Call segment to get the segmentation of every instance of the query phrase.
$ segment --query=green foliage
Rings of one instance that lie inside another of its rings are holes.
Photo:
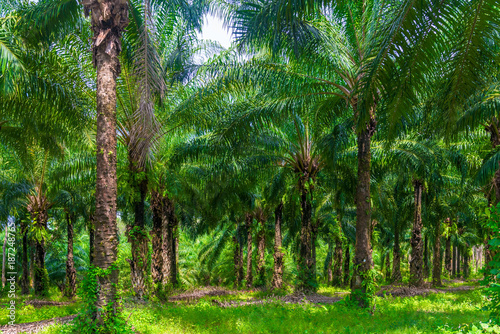
[[[484,224],[490,234],[489,246],[492,258],[485,270],[485,280],[482,282],[486,287],[485,291],[491,300],[487,306],[488,311],[490,311],[490,317],[493,322],[500,325],[500,203],[495,207],[488,207],[485,212],[486,218]]]
[[[105,270],[100,268],[91,266],[88,271],[78,290],[78,294],[82,301],[82,307],[79,313],[71,325],[65,328],[65,333],[75,333],[88,334],[92,333],[113,334],[122,334],[133,333],[132,329],[127,324],[122,314],[122,309],[120,305],[117,305],[115,310],[113,310],[113,303],[104,306],[104,309],[100,310],[96,309],[96,303],[98,295],[99,284],[98,281],[99,277],[104,277],[111,274],[112,270],[117,270],[116,263]],[[103,317],[102,324],[97,324],[96,319],[97,312]],[[120,302],[114,301],[118,304]]]

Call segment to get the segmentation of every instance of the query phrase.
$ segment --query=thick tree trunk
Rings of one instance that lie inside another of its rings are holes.
[[[411,249],[410,276],[409,285],[411,286],[420,287],[424,284],[423,273],[423,244],[421,232],[422,232],[421,202],[422,201],[423,183],[419,180],[414,180],[413,184],[414,186],[415,206],[413,226],[412,234],[410,244],[411,242]]]
[[[265,284],[265,222],[263,219],[259,219],[259,230],[257,234],[257,241],[258,245],[257,252],[258,250],[257,257],[257,281],[259,285],[264,286]]]
[[[38,207],[34,205],[29,205],[27,210],[31,213],[31,217],[34,222],[36,229],[42,232],[40,237],[35,239],[34,273],[34,291],[35,295],[46,295],[48,292],[48,274],[45,265],[45,242],[44,233],[47,228],[48,215],[46,210],[41,208],[46,207],[44,206]],[[44,197],[42,200],[36,202],[41,203],[45,201]]]
[[[452,251],[452,277],[455,278],[456,276],[456,272],[457,254],[457,247],[454,245],[453,244]]]
[[[392,277],[392,283],[398,283],[402,281],[401,268],[401,261],[400,238],[400,228],[398,223],[396,220],[395,225],[395,238],[393,248],[393,254]]]
[[[461,248],[459,245],[456,250],[457,254],[456,259],[456,277],[459,278],[461,277]]]
[[[344,266],[344,277],[343,282],[344,286],[347,286],[349,284],[350,278],[350,260],[351,262],[350,253],[350,245],[351,244],[347,243],[345,251]]]
[[[233,260],[234,264],[235,286],[239,287],[241,283],[240,268],[242,264],[240,260],[241,249],[239,241],[239,223],[237,223],[235,233],[232,238],[233,242]]]
[[[74,223],[77,217],[73,214],[66,213],[67,227],[67,250],[66,273],[66,287],[64,293],[66,297],[73,298],[76,293],[76,271],[74,261],[73,249],[74,235]]]
[[[452,273],[452,265],[451,246],[451,236],[448,236],[446,240],[445,247],[445,269],[450,277],[451,277]]]
[[[334,268],[333,270],[332,285],[338,287],[342,286],[342,253],[342,241],[340,238],[336,238],[335,243],[335,247],[333,257]]]
[[[131,250],[132,260],[129,260],[131,271],[131,280],[134,291],[137,298],[142,299],[146,292],[146,282],[148,262],[148,237],[145,231],[145,198],[147,190],[147,178],[143,178],[142,180],[136,180],[137,175],[141,175],[142,169],[137,169],[136,164],[130,160],[129,165],[129,170],[132,180],[131,182],[137,197],[133,204],[134,208],[134,221],[133,226],[129,229],[128,238],[131,245]]]
[[[356,193],[355,197],[356,203],[356,240],[354,262],[354,270],[351,282],[351,295],[355,297],[360,307],[367,307],[366,285],[364,283],[364,275],[373,268],[371,244],[371,206],[370,183],[371,161],[371,137],[375,130],[376,124],[375,120],[371,118],[367,128],[362,130],[357,136],[358,154],[358,176]]]
[[[326,262],[326,269],[327,285],[329,286],[333,285],[333,269],[332,269],[334,253],[333,246],[333,242],[329,242],[328,245],[328,250]]]
[[[390,258],[390,254],[388,251],[386,254],[386,259],[385,278],[386,282],[389,282],[391,278],[391,267]]]
[[[314,236],[313,237],[312,214],[312,191],[311,186],[308,190],[305,185],[309,178],[308,176],[304,176],[299,180],[299,185],[301,196],[300,202],[301,206],[301,222],[300,241],[298,261],[298,283],[296,287],[296,291],[301,291],[308,292],[316,290],[316,283],[313,248]]]
[[[163,234],[162,236],[164,208],[162,196],[158,191],[152,190],[151,193],[151,204],[153,229],[152,230],[152,263],[151,268],[152,280],[154,285],[157,290],[162,283],[163,277]]]
[[[424,238],[424,267],[423,271],[424,279],[430,278],[429,277],[430,273],[429,258],[428,243],[428,239],[427,234]]]
[[[273,289],[281,289],[283,282],[283,275],[284,255],[282,251],[282,237],[281,233],[282,223],[282,218],[283,204],[282,202],[275,208],[275,227],[274,250],[274,265],[272,285]]]
[[[246,279],[246,284],[247,288],[248,288],[252,287],[253,283],[252,266],[252,225],[253,217],[252,215],[247,213],[245,216],[245,223],[247,231],[247,271],[245,279]]]
[[[442,270],[441,249],[441,222],[437,219],[434,234],[434,239],[433,258],[432,281],[432,287],[442,287],[441,274]]]
[[[168,198],[165,198],[166,201],[163,225],[163,284],[169,284],[176,287],[178,282],[177,279],[176,246],[175,242],[176,238],[176,231],[178,222],[175,213],[175,203]]]
[[[22,221],[21,226],[22,240],[22,267],[21,288],[22,294],[25,295],[29,294],[29,276],[28,253],[28,227],[26,223]]]
[[[463,256],[463,277],[464,279],[468,279],[470,274],[470,262],[469,264],[470,258],[469,253],[469,249],[468,247],[464,247]]]
[[[99,275],[99,284],[98,295],[96,299],[96,322],[101,327],[105,321],[116,314],[116,288],[118,281],[118,269],[114,266],[116,261],[118,244],[116,218],[117,179],[116,170],[116,79],[120,72],[119,54],[121,50],[121,33],[128,24],[128,2],[120,0],[84,0],[83,3],[86,16],[90,13],[93,34],[93,57],[95,66],[97,70],[97,121],[96,144],[97,148],[96,183],[96,200],[95,223],[96,232],[95,241],[95,256],[94,263],[98,268],[108,271],[106,275]]]

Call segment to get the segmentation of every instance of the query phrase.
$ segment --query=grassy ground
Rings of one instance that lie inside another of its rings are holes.
[[[247,301],[256,298],[260,299],[268,297],[267,293],[258,291],[222,296],[208,296],[201,298],[198,302],[161,304],[151,303],[142,305],[127,303],[124,309],[124,315],[141,334],[202,333],[321,333],[457,333],[469,324],[488,320],[488,314],[481,310],[485,299],[478,289],[453,293],[437,293],[426,296],[408,297],[388,297],[376,299],[376,307],[372,315],[369,311],[350,308],[340,302],[332,305],[296,304],[287,304],[280,302],[224,308],[214,304],[212,300],[227,301]],[[43,320],[77,313],[79,304],[35,308],[30,305],[22,305],[22,300],[19,300],[16,323]],[[337,296],[344,290],[330,288],[321,288],[319,292],[324,295]],[[4,307],[0,310],[1,324],[6,324],[6,311]],[[43,333],[58,333],[61,326],[53,326]],[[4,306],[5,301],[0,299]]]

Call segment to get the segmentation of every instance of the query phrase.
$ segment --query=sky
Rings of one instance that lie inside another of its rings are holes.
[[[205,18],[203,27],[202,32],[199,36],[203,39],[207,39],[217,41],[225,48],[229,48],[231,41],[231,35],[227,28],[224,28],[222,20],[212,15],[207,15]]]

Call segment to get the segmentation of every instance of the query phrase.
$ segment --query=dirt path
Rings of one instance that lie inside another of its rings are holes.
[[[466,285],[462,286],[445,288],[437,288],[427,287],[419,288],[403,286],[386,286],[382,287],[376,295],[380,297],[387,295],[391,295],[395,297],[410,297],[430,294],[431,293],[450,293],[464,291],[468,291],[477,287],[475,286],[467,286]]]
[[[77,315],[72,315],[70,316],[56,318],[35,322],[26,323],[0,326],[0,331],[4,334],[32,333],[36,333],[40,331],[46,327],[56,324],[64,324],[69,322],[73,320]]]

